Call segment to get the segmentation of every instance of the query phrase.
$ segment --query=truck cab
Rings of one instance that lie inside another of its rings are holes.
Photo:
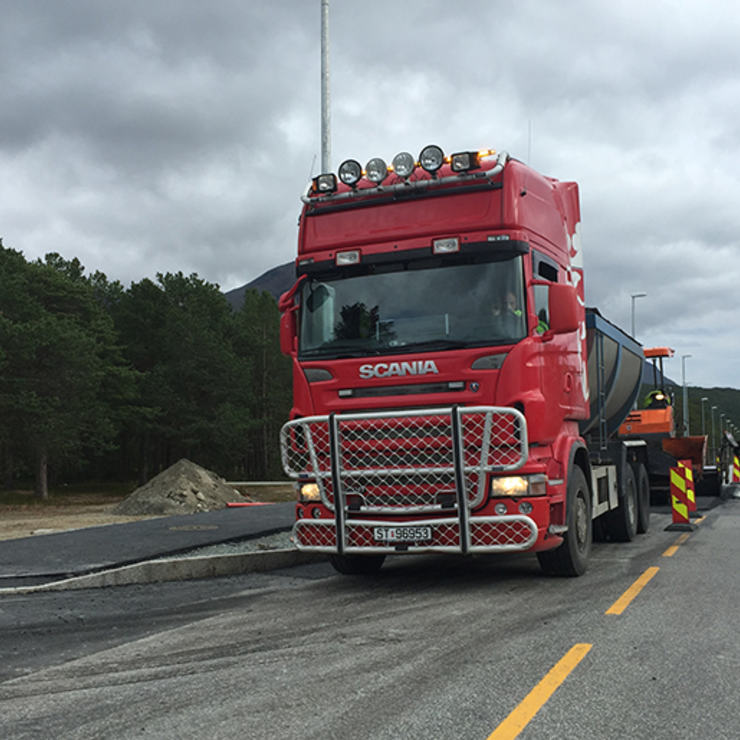
[[[592,491],[589,451],[578,427],[590,414],[577,184],[544,177],[521,162],[494,152],[462,152],[446,158],[438,147],[427,147],[417,158],[397,156],[392,169],[374,159],[363,170],[353,159],[341,164],[338,175],[319,175],[303,200],[296,263],[297,284],[281,298],[281,343],[293,360],[294,406],[281,435],[282,462],[299,489],[294,539],[298,548],[325,551],[342,572],[373,569],[386,554],[431,551],[467,553],[527,550],[541,553],[542,566],[574,575],[584,570],[591,539]]]

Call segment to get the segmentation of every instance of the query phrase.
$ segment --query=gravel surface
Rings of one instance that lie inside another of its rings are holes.
[[[129,515],[173,515],[195,513],[225,508],[229,502],[246,502],[252,500],[243,496],[215,473],[205,469],[186,459],[182,459],[160,473],[132,493],[114,509],[114,513]]]
[[[252,538],[198,548],[173,556],[167,556],[159,559],[171,559],[175,557],[180,558],[231,555],[280,549],[295,549],[291,539],[291,530],[286,530],[264,537]]]

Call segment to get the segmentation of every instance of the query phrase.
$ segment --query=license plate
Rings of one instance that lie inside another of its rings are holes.
[[[375,541],[392,543],[401,542],[418,542],[430,540],[432,538],[431,527],[427,526],[395,526],[391,527],[373,527],[373,537]]]

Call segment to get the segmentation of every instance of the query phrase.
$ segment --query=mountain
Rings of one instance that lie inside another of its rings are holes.
[[[289,289],[295,281],[295,269],[293,261],[271,269],[245,285],[226,292],[225,296],[235,310],[241,308],[246,290],[252,289],[269,292],[277,301],[281,294]]]

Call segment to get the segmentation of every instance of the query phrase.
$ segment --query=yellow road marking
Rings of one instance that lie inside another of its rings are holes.
[[[674,555],[680,545],[684,543],[689,537],[690,533],[687,532],[679,536],[674,545],[670,546],[663,554],[664,557],[670,557]]]
[[[522,701],[487,738],[487,740],[512,740],[517,737],[540,709],[591,649],[592,644],[580,643],[573,646],[529,693]]]
[[[627,607],[658,571],[659,567],[649,567],[624,593],[605,613],[608,615],[612,614],[617,615],[621,615]]]
[[[701,518],[696,519],[694,523],[698,525],[699,524],[704,521],[705,518],[707,517],[703,516],[699,517]]]

